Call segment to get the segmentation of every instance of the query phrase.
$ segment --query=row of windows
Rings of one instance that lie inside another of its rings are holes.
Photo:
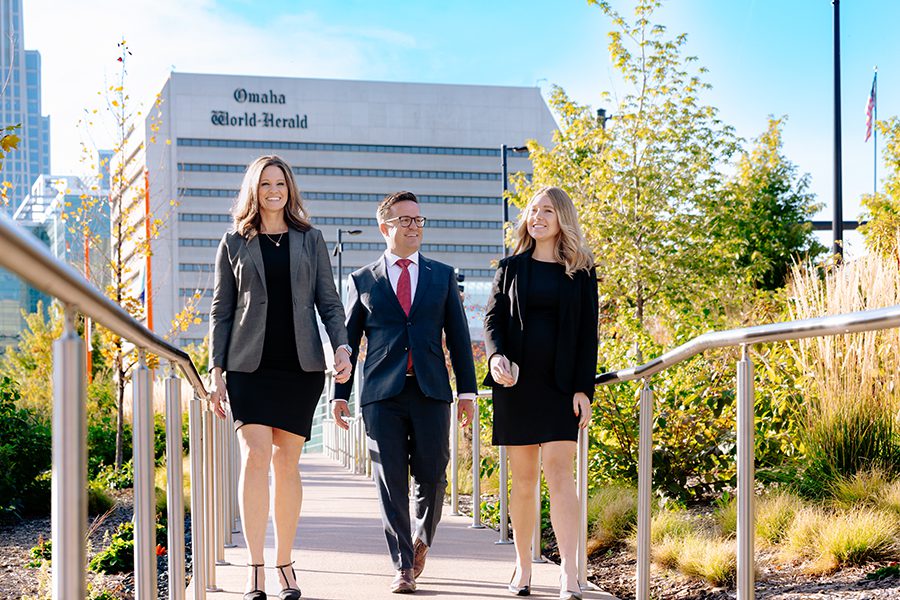
[[[191,345],[199,346],[203,344],[204,340],[203,338],[178,338],[177,342],[181,348],[185,348]]]
[[[192,213],[179,213],[179,221],[194,222],[230,222],[233,220],[230,214]]]
[[[440,147],[424,146],[390,145],[301,142],[250,140],[210,139],[196,138],[178,138],[176,143],[180,146],[191,147],[212,147],[287,150],[388,153],[411,154],[477,156],[500,157],[500,150],[493,148]],[[516,152],[508,151],[510,155],[515,156],[527,157],[527,152]]]
[[[179,238],[179,247],[217,247],[220,240],[219,239],[197,238]]]
[[[202,297],[211,298],[213,295],[213,290],[206,288],[179,288],[179,297],[192,297],[199,293]]]
[[[502,201],[501,197],[481,196],[426,195],[417,195],[421,203],[454,204],[499,205]],[[309,200],[381,202],[387,194],[355,193],[325,192],[302,192],[303,198]],[[214,197],[235,198],[240,191],[233,189],[195,188],[179,188],[178,193],[180,197]]]
[[[292,167],[293,172],[297,175],[327,176],[370,177],[382,177],[416,179],[439,179],[462,180],[500,181],[500,174],[492,172],[433,171],[429,170],[407,170],[352,168]],[[178,163],[178,171],[197,172],[243,173],[247,167],[243,165],[223,164]]]
[[[211,263],[179,263],[179,271],[189,271],[210,272],[214,272],[214,265]],[[459,271],[467,277],[476,278],[492,278],[496,271],[492,269],[459,269]],[[343,266],[342,269],[344,277],[362,267],[356,266]],[[209,313],[198,313],[196,316],[205,322],[208,321]],[[332,267],[333,274],[337,274],[337,268],[336,265]],[[193,293],[186,295],[189,296],[193,295]]]
[[[214,272],[214,265],[210,263],[179,263],[179,271],[184,272]]]
[[[456,244],[426,243],[421,245],[424,252],[474,253],[491,253],[498,254],[502,252],[502,245],[478,244]],[[179,247],[217,247],[220,239],[203,238],[179,238]],[[384,244],[380,242],[344,242],[344,250],[375,251],[384,251]],[[335,243],[328,242],[329,249],[333,249]]]

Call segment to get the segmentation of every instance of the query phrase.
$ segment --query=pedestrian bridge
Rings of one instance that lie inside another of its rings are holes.
[[[54,346],[52,493],[52,596],[59,600],[85,598],[85,537],[87,517],[85,344],[76,331],[76,315],[83,315],[128,340],[138,350],[140,361],[133,371],[134,529],[135,600],[156,600],[157,574],[155,520],[152,378],[145,355],[156,355],[165,371],[167,482],[167,522],[185,522],[181,486],[170,483],[182,481],[182,408],[180,372],[193,390],[189,399],[192,553],[193,574],[190,590],[185,588],[185,537],[182,527],[168,528],[169,598],[240,597],[245,573],[236,516],[236,445],[231,423],[212,416],[203,382],[187,354],[145,328],[71,267],[56,260],[47,247],[4,215],[0,215],[0,265],[61,302],[64,308],[64,330]],[[900,305],[888,308],[706,333],[648,362],[597,376],[597,385],[640,380],[636,599],[649,600],[650,546],[650,515],[652,492],[653,375],[712,348],[742,347],[742,356],[736,365],[737,413],[737,600],[754,599],[754,369],[749,350],[755,344],[900,327]],[[301,460],[306,496],[298,534],[296,556],[305,598],[378,598],[394,575],[385,550],[374,487],[365,475],[368,470],[361,419],[355,418],[349,432],[337,432],[332,423],[322,425],[324,455],[305,455]],[[421,581],[421,595],[442,594],[450,598],[506,597],[505,584],[512,572],[512,547],[494,542],[507,539],[504,448],[500,449],[500,533],[468,526],[479,524],[479,502],[473,503],[473,520],[451,515],[444,520]],[[588,440],[583,432],[579,440],[577,465],[580,512],[578,567],[580,581],[586,578],[587,490]],[[556,567],[538,564],[533,581],[536,591],[557,595]],[[540,560],[539,531],[532,537],[533,559]],[[457,430],[451,431],[451,461],[456,457]],[[273,592],[278,589],[274,571],[266,574]],[[456,507],[455,486],[451,481],[451,513]],[[479,457],[478,435],[473,435],[473,456]],[[473,496],[478,499],[479,477],[473,477]],[[604,598],[602,593],[589,592],[587,597]]]
[[[341,462],[323,454],[304,454],[300,462],[304,493],[302,512],[293,554],[298,579],[304,598],[353,600],[398,598],[387,589],[395,573],[386,550],[374,483],[363,473],[356,474],[345,468]],[[450,599],[510,598],[506,589],[515,561],[515,554],[511,544],[498,544],[499,532],[488,528],[473,528],[472,517],[451,514],[451,506],[446,506],[434,546],[429,552],[425,570],[419,579],[417,595],[434,596]],[[232,535],[233,547],[224,549],[224,564],[216,565],[214,587],[222,591],[207,591],[206,596],[209,600],[241,597],[246,579],[246,557],[243,539],[238,530]],[[559,593],[558,566],[548,562],[534,564],[533,583],[535,595],[553,597]],[[271,596],[280,589],[274,563],[274,536],[270,523],[266,545],[266,589]],[[610,600],[614,597],[598,590],[586,590],[585,598]],[[192,583],[187,590],[189,599],[196,597]]]

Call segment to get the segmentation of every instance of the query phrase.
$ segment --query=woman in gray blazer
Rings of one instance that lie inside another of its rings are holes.
[[[214,380],[211,398],[215,412],[224,418],[223,402],[229,402],[240,442],[242,463],[239,487],[240,513],[248,549],[248,579],[244,600],[264,600],[263,551],[269,508],[268,470],[274,469],[274,521],[277,569],[282,587],[281,600],[295,600],[301,596],[290,557],[303,494],[297,466],[303,445],[310,435],[312,416],[324,386],[326,362],[316,321],[317,309],[332,344],[337,382],[347,381],[351,367],[343,309],[335,286],[328,251],[321,232],[311,226],[290,167],[277,156],[261,156],[249,165],[233,209],[234,229],[223,236],[216,255],[215,286],[210,317],[210,366]]]

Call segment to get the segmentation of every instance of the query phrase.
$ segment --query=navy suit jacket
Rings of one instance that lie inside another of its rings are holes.
[[[415,294],[408,318],[404,312],[387,276],[383,254],[375,262],[352,273],[349,279],[349,291],[346,307],[346,321],[349,344],[352,348],[352,361],[356,360],[362,335],[367,337],[367,355],[364,364],[360,406],[387,399],[400,394],[406,382],[407,354],[411,348],[414,369],[419,387],[426,396],[448,402],[453,400],[442,344],[444,333],[457,383],[457,393],[476,393],[477,389],[469,330],[454,271],[450,266],[424,257],[420,252],[419,273]],[[335,385],[334,398],[349,399],[353,377],[347,382]]]

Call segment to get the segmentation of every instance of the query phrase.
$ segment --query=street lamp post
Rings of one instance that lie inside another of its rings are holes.
[[[337,230],[337,243],[333,253],[337,258],[337,270],[338,274],[337,279],[339,291],[339,296],[343,305],[344,300],[343,291],[342,255],[343,253],[342,238],[343,234],[352,235],[358,235],[362,233],[361,229],[346,230],[339,228]]]
[[[507,197],[508,185],[508,165],[507,167],[508,151],[519,153],[527,151],[527,147],[523,146],[515,147],[509,147],[505,144],[503,144],[500,151],[501,155],[502,183],[502,216],[503,254],[504,258],[508,256],[508,249],[505,243],[506,227],[509,221],[509,209]]]

